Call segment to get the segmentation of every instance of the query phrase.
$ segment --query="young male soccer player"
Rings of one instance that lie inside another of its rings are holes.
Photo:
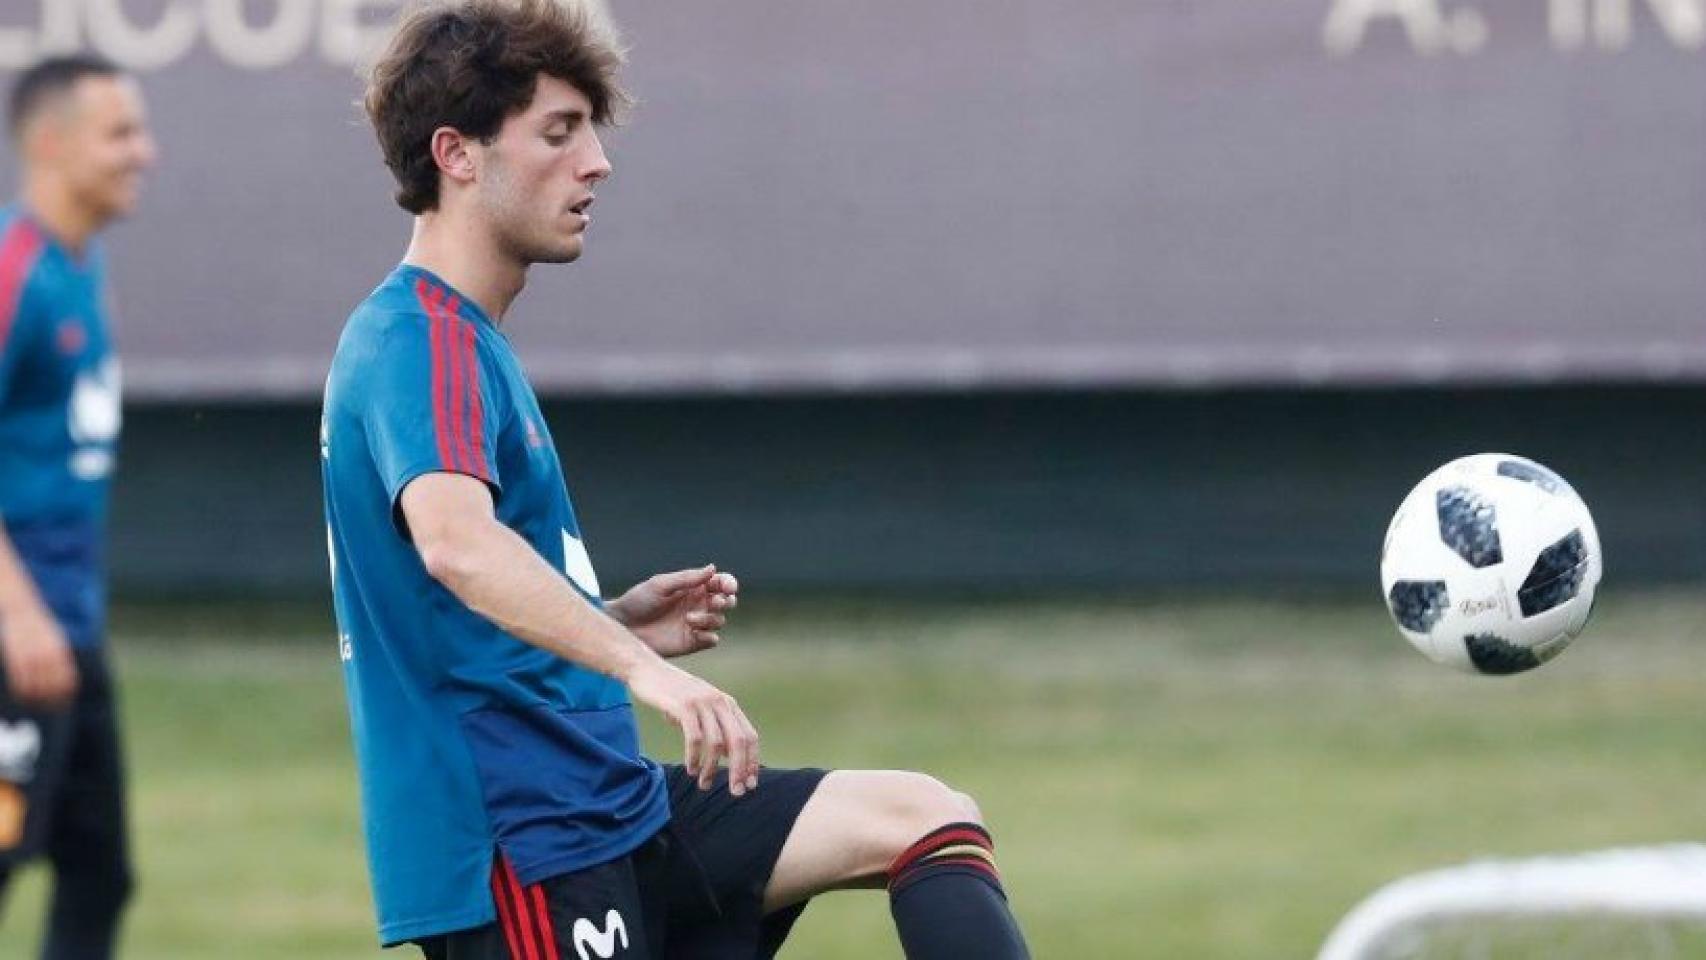
[[[10,134],[21,157],[21,201],[0,211],[0,603],[0,866],[0,893],[19,863],[44,852],[54,868],[55,886],[42,957],[93,960],[111,956],[131,881],[126,838],[123,774],[111,679],[103,648],[105,605],[103,546],[107,492],[120,425],[118,366],[108,338],[108,295],[96,233],[136,206],[140,178],[155,158],[138,87],[114,66],[96,57],[46,60],[18,77],[10,97]]]
[[[885,885],[908,957],[1002,959],[1028,956],[994,867],[990,841],[970,799],[921,774],[761,769],[756,732],[735,699],[667,661],[714,646],[739,585],[711,567],[659,575],[604,603],[539,405],[499,325],[535,263],[570,263],[582,253],[595,186],[611,173],[597,130],[621,104],[616,47],[575,7],[548,0],[444,0],[408,14],[372,74],[365,102],[404,207],[418,217],[406,259],[347,321],[327,383],[322,442],[335,591],[382,942],[417,942],[429,958],[749,958],[773,956],[808,898],[833,888]],[[640,755],[630,697],[668,717],[684,734],[685,764],[663,767]]]

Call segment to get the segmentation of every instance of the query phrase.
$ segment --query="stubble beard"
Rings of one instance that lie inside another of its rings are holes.
[[[565,242],[553,237],[548,226],[542,223],[535,227],[529,220],[536,215],[529,201],[522,197],[505,182],[499,182],[496,201],[490,209],[497,227],[497,240],[505,254],[524,267],[539,264],[551,265],[572,263],[581,256],[582,246],[577,237]]]
[[[582,248],[582,239],[579,235],[564,237],[555,231],[556,216],[554,211],[547,212],[542,216],[537,204],[512,194],[509,223],[514,227],[515,244],[528,264],[568,264],[578,259]]]

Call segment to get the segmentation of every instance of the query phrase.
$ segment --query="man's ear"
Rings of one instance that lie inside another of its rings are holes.
[[[432,133],[431,150],[434,161],[441,174],[459,183],[467,184],[474,181],[476,174],[476,166],[469,138],[456,129],[449,127],[440,127]]]
[[[50,166],[57,163],[65,151],[69,125],[66,117],[60,112],[65,108],[53,103],[30,119],[19,134],[18,149],[21,156]]]

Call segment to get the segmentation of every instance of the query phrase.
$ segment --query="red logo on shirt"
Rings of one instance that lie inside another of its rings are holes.
[[[82,353],[88,342],[88,336],[82,321],[75,319],[70,319],[61,323],[57,330],[56,337],[58,349],[63,355],[73,357]]]

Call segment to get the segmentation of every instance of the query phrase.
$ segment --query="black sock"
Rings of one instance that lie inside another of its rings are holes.
[[[985,828],[973,823],[955,823],[931,832],[898,857],[888,872],[891,910],[907,960],[1028,960],[1029,953],[1017,924],[1011,913],[994,863],[992,842]]]

